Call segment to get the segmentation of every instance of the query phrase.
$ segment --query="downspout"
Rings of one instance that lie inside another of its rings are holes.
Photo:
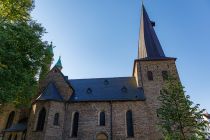
[[[65,132],[65,131],[66,117],[67,119],[66,115],[67,109],[67,102],[65,100],[64,105],[64,119],[63,128],[62,132],[63,130],[62,135],[62,139],[65,140],[65,134],[64,136]]]
[[[112,140],[113,135],[112,128],[112,101],[110,101],[110,140]]]

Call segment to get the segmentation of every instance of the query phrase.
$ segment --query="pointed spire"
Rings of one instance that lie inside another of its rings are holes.
[[[62,68],[61,57],[60,55],[59,58],[56,64],[54,65],[61,70],[62,70],[63,66]]]
[[[48,46],[48,49],[49,51],[52,56],[54,56],[53,50],[53,46],[51,41],[49,48]]]
[[[144,58],[161,58],[165,57],[165,55],[163,51],[160,43],[153,27],[154,25],[155,27],[155,22],[154,22],[150,20],[142,1],[141,21],[140,30],[139,48],[138,49],[138,57],[139,59]]]

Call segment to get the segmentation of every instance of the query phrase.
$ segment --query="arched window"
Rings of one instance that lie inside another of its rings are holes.
[[[22,135],[21,140],[26,140],[26,133],[25,131]]]
[[[15,116],[15,112],[13,110],[9,115],[5,129],[10,128],[13,123],[14,118]]]
[[[46,110],[47,109],[43,108],[42,109],[39,113],[37,125],[37,129],[35,130],[39,131],[42,131],[44,128],[45,119],[46,115]]]
[[[72,135],[70,136],[74,137],[77,137],[78,129],[79,113],[77,112],[76,112],[73,117],[73,121],[72,130]]]
[[[52,124],[56,125],[59,125],[59,113],[56,113],[54,116],[54,123]]]
[[[130,137],[134,137],[133,124],[132,113],[133,112],[129,110],[129,111],[126,112],[126,117],[127,131],[127,136]]]
[[[14,140],[17,140],[17,135],[16,133]]]
[[[8,140],[12,140],[12,135],[11,133],[8,139]]]
[[[154,80],[153,79],[153,75],[152,71],[148,71],[147,74],[149,82],[150,81]]]
[[[100,112],[100,116],[99,120],[100,118],[99,125],[101,126],[105,126],[105,112]]]

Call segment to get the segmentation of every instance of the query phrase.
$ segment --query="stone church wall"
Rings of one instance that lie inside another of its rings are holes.
[[[137,69],[139,70],[138,73],[135,74],[138,75],[139,84],[143,87],[145,96],[146,96],[146,100],[145,104],[148,112],[148,117],[150,121],[150,137],[156,137],[157,139],[161,138],[160,132],[159,131],[157,127],[157,123],[158,123],[156,111],[160,104],[157,99],[160,94],[160,90],[161,90],[164,84],[163,76],[162,75],[162,71],[167,71],[169,76],[177,77],[179,80],[179,78],[175,62],[175,60],[161,60],[157,61],[140,61],[136,62]],[[153,74],[153,80],[148,80],[147,73],[149,71],[151,71]]]

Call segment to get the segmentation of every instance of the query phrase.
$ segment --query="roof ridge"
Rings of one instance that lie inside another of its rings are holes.
[[[69,81],[74,80],[88,80],[101,79],[110,79],[123,78],[136,78],[133,76],[130,76],[126,77],[111,77],[97,78],[92,78],[78,79],[69,79]]]

